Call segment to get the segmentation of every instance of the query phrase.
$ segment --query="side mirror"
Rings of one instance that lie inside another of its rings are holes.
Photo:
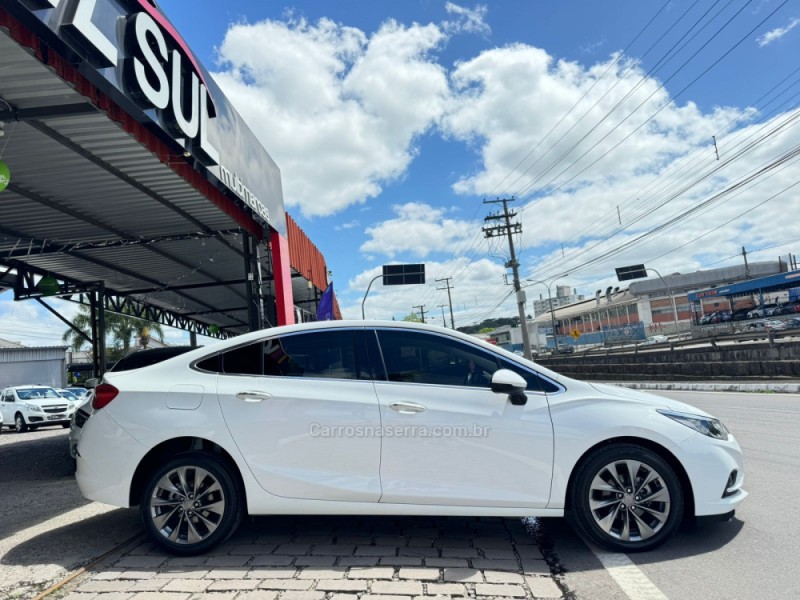
[[[491,389],[494,393],[503,394],[508,394],[511,404],[516,405],[525,405],[527,401],[525,390],[527,386],[527,382],[519,375],[508,369],[500,369],[492,375]]]
[[[84,384],[87,389],[92,389],[96,387],[99,383],[99,379],[97,378],[90,378],[85,381]]]

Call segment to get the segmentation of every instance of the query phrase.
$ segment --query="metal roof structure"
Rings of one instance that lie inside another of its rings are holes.
[[[57,36],[56,19],[69,19],[68,0],[52,11],[47,2],[26,4],[13,0],[0,0],[0,120],[4,125],[0,145],[0,157],[11,169],[11,182],[0,194],[0,286],[8,287],[13,279],[16,299],[59,295],[86,302],[88,293],[103,295],[106,309],[142,317],[201,334],[224,337],[249,331],[255,327],[288,322],[294,305],[312,309],[328,281],[324,259],[295,224],[288,232],[278,169],[203,69],[196,73],[214,95],[215,123],[237,146],[226,153],[238,165],[255,157],[262,162],[251,165],[249,186],[267,195],[269,221],[265,221],[248,189],[222,165],[207,168],[194,144],[167,133],[158,112],[139,109],[112,71],[102,69]],[[152,6],[132,2],[128,20],[154,18],[164,28],[165,18]],[[41,290],[42,277],[58,280],[58,290]],[[216,145],[224,144],[223,135],[213,130]],[[120,42],[120,54],[130,44]]]

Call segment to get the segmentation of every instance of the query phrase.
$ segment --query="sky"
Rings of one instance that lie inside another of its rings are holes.
[[[517,314],[507,276],[508,243],[483,237],[484,219],[499,208],[483,201],[508,198],[523,231],[515,238],[522,278],[534,280],[526,290],[530,299],[548,295],[546,285],[567,285],[588,296],[615,282],[614,267],[643,262],[663,274],[740,264],[743,245],[750,260],[774,260],[798,249],[800,220],[788,217],[800,208],[798,110],[800,103],[800,4],[783,0],[564,1],[506,0],[476,4],[434,0],[321,2],[161,0],[160,5],[281,168],[285,207],[324,254],[345,317],[359,318],[366,287],[386,263],[426,263],[426,286],[373,287],[366,304],[367,318],[401,319],[421,305],[438,325],[448,296],[436,279],[450,277],[456,326]],[[0,337],[12,339],[20,313],[27,320],[41,309],[12,302],[0,295]]]

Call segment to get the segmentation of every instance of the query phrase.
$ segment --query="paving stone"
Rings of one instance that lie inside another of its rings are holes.
[[[256,545],[261,544],[270,545],[287,544],[291,542],[293,538],[293,534],[267,534],[256,537],[255,542]]]
[[[477,550],[473,548],[441,548],[441,556],[444,558],[477,558],[478,556]]]
[[[525,579],[532,594],[537,598],[562,598],[562,592],[558,586],[550,576],[527,576]]]
[[[159,591],[164,587],[169,580],[163,579],[151,579],[147,580],[140,580],[134,581],[132,586],[125,592],[154,591]],[[103,600],[106,600],[106,595],[103,595]]]
[[[140,544],[127,552],[128,555],[140,555],[147,554],[157,549],[154,543],[148,541]]]
[[[473,546],[482,549],[501,549],[512,548],[511,540],[507,537],[477,537],[473,539]]]
[[[114,568],[157,568],[166,562],[168,557],[164,556],[137,555],[129,555],[122,558],[114,564]]]
[[[313,545],[318,544],[331,544],[331,535],[299,535],[294,538],[292,543],[299,544],[309,544]]]
[[[522,586],[516,585],[479,584],[481,583],[475,585],[475,591],[477,596],[490,596],[513,597],[526,597],[526,592]]]
[[[404,595],[381,595],[368,594],[361,596],[361,600],[412,600],[412,596]]]
[[[334,593],[330,598],[330,600],[357,600],[358,596],[357,594],[339,593]]]
[[[277,568],[253,568],[246,574],[245,578],[252,579],[290,579],[294,577],[298,570],[293,567],[285,568],[275,567]]]
[[[374,541],[375,545],[396,546],[405,546],[407,541],[406,535],[383,535],[381,536],[376,536]]]
[[[381,557],[379,561],[379,565],[406,566],[422,566],[424,558],[420,557],[399,556],[401,557]]]
[[[439,557],[440,548],[432,547],[400,547],[398,554],[401,556],[428,557]]]
[[[196,593],[205,591],[205,589],[215,581],[202,579],[176,579],[166,582],[162,589],[160,590],[170,592],[183,592]]]
[[[314,588],[318,590],[341,592],[361,592],[367,590],[368,582],[365,580],[339,579],[333,580],[319,580]]]
[[[208,591],[249,590],[254,590],[257,586],[259,582],[258,580],[250,579],[233,579],[231,580],[222,580],[214,581],[207,589]]]
[[[427,568],[401,568],[399,571],[399,579],[410,579],[426,581],[436,581],[440,578],[440,573],[439,569]]]
[[[407,547],[433,547],[434,538],[433,537],[413,536],[408,538]]]
[[[220,568],[214,568],[209,571],[205,578],[210,579],[238,579],[245,578],[250,570],[250,567],[234,567],[226,568],[222,567]]]
[[[134,581],[114,580],[89,580],[78,587],[77,591],[82,592],[91,592],[95,593],[108,592],[123,592],[128,590],[133,585]]]
[[[253,555],[216,555],[208,558],[204,564],[204,566],[213,567],[241,567],[248,563],[252,556]]]
[[[512,571],[516,572],[519,571],[519,564],[517,560],[506,560],[484,559],[471,559],[472,567],[478,569],[484,569],[508,571]]]
[[[277,555],[279,554],[284,555],[290,555],[295,556],[308,554],[312,546],[305,544],[279,544],[273,553]]]
[[[422,584],[417,581],[376,581],[371,584],[370,591],[373,594],[415,595],[420,595],[423,593]]]
[[[469,567],[467,559],[455,558],[424,558],[425,566],[430,567]]]
[[[535,547],[529,546],[524,546],[516,545],[515,547],[518,555],[523,559],[544,559],[540,549],[536,545]]]
[[[131,597],[131,600],[187,600],[191,597],[189,593],[168,592],[154,591],[145,591],[143,592],[138,592]]]
[[[397,554],[398,548],[393,546],[368,546],[357,546],[355,552],[355,556],[396,556]]]
[[[313,567],[304,568],[297,576],[300,579],[339,579],[345,577],[347,570],[343,567],[335,567],[328,569]]]
[[[270,590],[255,590],[251,591],[247,591],[237,596],[237,600],[276,600],[278,596],[278,592]]]
[[[271,554],[277,546],[274,544],[257,544],[242,544],[233,547],[230,552],[231,555],[248,555],[250,556]]]
[[[522,569],[525,574],[532,574],[551,575],[550,565],[545,560],[524,559],[521,561],[522,565]]]
[[[368,535],[341,535],[336,537],[337,544],[346,545],[371,545],[373,538]]]
[[[144,580],[151,579],[155,577],[156,572],[152,570],[143,570],[131,569],[123,572],[119,575],[118,579]]]
[[[191,596],[189,600],[234,600],[239,593],[238,591],[228,591],[226,592],[206,592],[202,594],[196,594]]]
[[[325,600],[325,592],[309,591],[288,591],[281,595],[281,600]]]
[[[175,568],[181,568],[201,565],[207,560],[207,556],[201,555],[195,556],[172,557],[163,565],[162,565],[160,570]]]
[[[463,568],[444,568],[444,581],[449,582],[465,582],[476,583],[483,582],[483,578],[481,572],[475,569]]]
[[[311,588],[313,584],[313,580],[281,579],[268,579],[260,582],[258,586],[259,589],[286,590],[307,590]]]
[[[523,576],[517,573],[504,572],[500,571],[487,571],[485,570],[483,574],[487,583],[502,583],[523,584],[524,580]]]
[[[380,559],[377,557],[339,557],[337,565],[343,567],[352,567],[356,566],[361,567],[377,566]]]
[[[63,600],[93,600],[98,597],[96,593],[88,593],[72,592],[65,596]],[[130,596],[130,593],[124,597],[126,598]]]
[[[324,544],[326,545],[317,545],[312,548],[312,555],[346,556],[352,556],[356,546],[352,545]]]
[[[426,587],[428,595],[438,595],[461,596],[465,596],[469,594],[465,585],[456,583],[428,583]]]
[[[92,580],[115,580],[120,578],[125,571],[120,569],[114,569],[112,570],[107,570],[96,574],[91,577]]]
[[[516,560],[517,556],[514,551],[512,547],[509,546],[505,548],[486,548],[482,550],[484,557],[488,559],[495,559]]]
[[[433,545],[440,548],[467,548],[471,547],[469,539],[461,538],[441,538],[434,540]]]
[[[369,567],[365,568],[355,567],[348,570],[347,577],[351,579],[392,579],[394,574],[394,567]]]
[[[253,557],[250,563],[250,567],[263,566],[289,566],[296,557],[289,555],[266,555],[260,556],[258,555]]]
[[[294,565],[300,567],[300,566],[309,567],[332,567],[335,563],[338,557],[334,556],[303,556],[295,558]]]
[[[202,578],[209,573],[209,569],[198,567],[187,567],[183,568],[169,568],[166,570],[161,570],[155,574],[155,579],[171,579],[175,578],[188,579],[197,579]]]

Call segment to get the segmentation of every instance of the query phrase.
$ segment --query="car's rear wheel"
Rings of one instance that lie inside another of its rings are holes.
[[[609,549],[624,552],[633,552],[649,550],[663,544],[677,531],[683,516],[684,502],[681,484],[673,468],[658,454],[646,448],[630,444],[620,444],[600,449],[588,457],[578,468],[572,488],[571,504],[573,520],[579,532],[592,541]]]
[[[214,455],[206,453],[186,453],[177,457],[154,470],[144,488],[140,501],[140,513],[146,530],[155,543],[174,554],[191,555],[203,553],[226,540],[235,530],[242,517],[242,494],[236,479],[232,477],[226,464]]]
[[[15,415],[15,424],[14,428],[17,433],[23,433],[28,430],[28,426],[25,421],[23,416],[19,413]]]

